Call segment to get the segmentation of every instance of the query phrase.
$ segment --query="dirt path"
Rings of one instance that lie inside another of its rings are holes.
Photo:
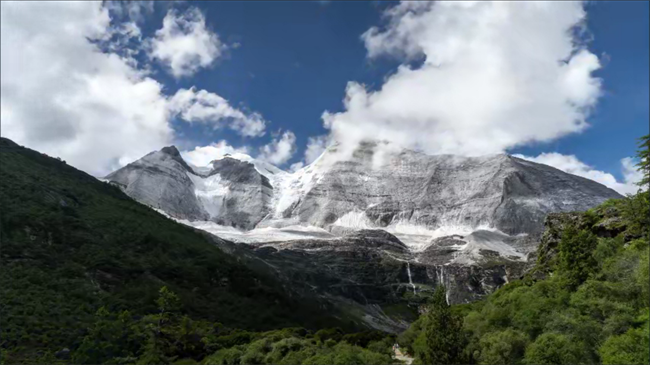
[[[395,357],[397,359],[404,362],[408,365],[409,365],[413,362],[413,358],[408,356],[404,354],[398,349],[394,349]]]

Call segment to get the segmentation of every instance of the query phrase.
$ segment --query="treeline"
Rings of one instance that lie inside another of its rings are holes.
[[[314,332],[301,328],[288,328],[264,332],[253,332],[233,328],[203,320],[194,320],[184,314],[178,297],[166,287],[162,287],[157,301],[158,311],[138,318],[127,311],[113,313],[102,307],[97,311],[95,323],[88,330],[79,347],[70,353],[51,353],[39,360],[45,363],[106,364],[200,364],[212,365],[225,364],[391,364],[391,347],[396,338],[379,331],[370,331],[348,334],[337,328],[324,329]]]
[[[539,247],[537,267],[522,279],[505,285],[482,301],[464,305],[448,306],[444,298],[444,288],[438,288],[427,312],[398,337],[398,343],[416,358],[415,363],[430,364],[650,364],[650,283],[648,254],[650,234],[649,192],[641,192],[618,200],[611,200],[585,213],[559,215],[561,225],[559,245],[550,247],[552,240]],[[648,187],[648,136],[642,138],[639,169],[645,174],[641,185]]]

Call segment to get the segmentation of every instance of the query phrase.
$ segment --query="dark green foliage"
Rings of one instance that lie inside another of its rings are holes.
[[[124,311],[118,315],[109,312],[105,307],[101,307],[96,314],[96,321],[82,341],[80,346],[74,353],[72,359],[74,363],[85,364],[98,364],[108,362],[113,359],[134,357],[135,356],[144,337],[140,330],[136,328],[136,324],[128,311]]]
[[[650,326],[648,326],[648,311],[638,319],[642,325],[638,328],[631,328],[622,334],[609,337],[602,345],[598,351],[601,357],[603,364],[646,364],[650,363]]]
[[[559,247],[559,266],[560,272],[564,277],[569,288],[575,288],[582,283],[593,274],[597,266],[597,262],[593,256],[593,252],[597,245],[597,237],[589,231],[583,230],[577,230],[574,226],[569,226],[564,232]]]
[[[324,343],[326,340],[331,339],[337,342],[340,341],[343,335],[343,331],[339,328],[329,328],[327,329],[323,329],[316,332],[314,336],[319,341]]]
[[[96,314],[95,323],[83,339],[81,346],[73,352],[73,363],[86,364],[196,364],[295,364],[308,363],[323,364],[327,363],[384,364],[391,362],[391,348],[395,337],[378,331],[369,331],[353,334],[342,334],[339,329],[329,329],[318,331],[322,333],[337,334],[338,341],[328,337],[324,342],[304,328],[287,328],[266,332],[250,332],[238,329],[229,329],[222,325],[193,320],[181,313],[183,309],[176,294],[163,286],[156,301],[159,307],[155,313],[136,318],[125,312],[115,315],[102,307]],[[356,344],[345,341],[345,337]]]
[[[86,335],[94,329],[96,312],[103,306],[113,314],[128,310],[131,316],[140,317],[157,312],[156,298],[161,287],[166,286],[177,295],[184,314],[193,319],[185,325],[194,326],[200,321],[219,322],[231,328],[262,330],[291,326],[321,327],[336,325],[336,320],[326,315],[315,303],[290,293],[266,272],[250,269],[217,248],[211,240],[195,230],[177,223],[127,197],[120,189],[77,170],[61,161],[22,147],[2,137],[0,141],[0,240],[2,244],[0,259],[0,321],[2,358],[6,363],[63,361],[52,355],[63,348],[78,349]],[[96,337],[91,340],[103,345],[81,355],[86,363],[115,356],[131,357],[130,350],[112,343],[120,329],[111,327],[107,338]],[[149,329],[143,329],[141,341],[150,341],[153,362],[157,342],[152,340]],[[194,343],[186,338],[187,352],[192,354]],[[168,320],[164,312],[158,327]]]
[[[220,350],[204,359],[202,364],[276,364],[283,365],[306,364],[369,364],[391,364],[390,348],[392,341],[391,336],[385,336],[382,340],[373,342],[366,348],[350,344],[343,340],[338,342],[329,337],[324,343],[310,335],[302,336],[294,334],[288,337],[283,337],[289,333],[272,332],[256,335],[259,339],[250,343]]]
[[[650,235],[650,216],[649,212],[650,204],[650,191],[646,191],[644,192],[639,192],[638,194],[626,197],[620,205],[622,219],[627,223],[628,235],[632,237],[642,237]]]
[[[648,186],[650,183],[650,134],[644,136],[639,139],[639,148],[637,151],[637,156],[640,160],[637,165],[639,170],[643,173],[643,178],[637,185],[648,188]]]
[[[428,310],[424,320],[423,330],[415,341],[414,347],[416,358],[420,363],[427,364],[461,364],[466,362],[463,356],[464,340],[462,328],[462,318],[450,310],[450,306],[446,302],[444,286],[438,286],[428,306]]]
[[[502,331],[496,331],[487,334],[480,339],[480,347],[482,350],[477,358],[481,364],[491,364],[495,365],[504,364],[518,364],[523,356],[528,342],[528,337],[523,333],[516,330],[509,329]]]
[[[424,321],[424,316],[422,316],[411,324],[408,329],[400,334],[397,339],[397,343],[399,344],[402,351],[410,355],[414,354],[413,345],[419,334],[422,330],[422,328]]]
[[[242,350],[233,346],[232,348],[228,348],[222,349],[207,357],[203,362],[203,364],[208,365],[236,365],[240,364],[240,359],[243,354]]]
[[[547,364],[551,365],[562,364],[592,364],[587,355],[584,344],[563,334],[553,333],[545,333],[540,336],[526,349],[524,363],[532,365],[543,365]]]

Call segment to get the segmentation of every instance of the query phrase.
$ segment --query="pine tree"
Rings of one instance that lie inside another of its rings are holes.
[[[167,364],[172,362],[176,357],[167,357],[164,350],[166,347],[166,342],[156,333],[155,329],[150,327],[148,330],[147,340],[143,348],[143,350],[136,363],[138,365],[148,365]]]
[[[99,364],[114,358],[127,358],[132,356],[139,346],[136,339],[132,338],[131,327],[133,323],[130,313],[127,310],[117,315],[107,310],[105,307],[100,307],[96,313],[96,320],[93,326],[88,329],[88,333],[83,339],[79,347],[73,354],[72,362],[77,363]]]
[[[168,356],[176,351],[174,344],[169,340],[174,337],[174,330],[173,326],[178,320],[178,312],[181,306],[180,301],[177,295],[164,285],[159,292],[159,296],[156,302],[158,305],[159,313],[151,316],[147,316],[149,322],[146,327],[147,340],[137,361],[138,365],[160,364],[171,363],[177,356]]]
[[[180,309],[180,301],[177,295],[165,286],[163,286],[159,292],[159,297],[156,301],[158,305],[159,311],[158,331],[160,332],[164,326],[175,319],[176,319],[178,310]]]
[[[460,364],[465,363],[462,352],[465,344],[462,328],[462,318],[452,312],[450,307],[446,300],[446,288],[442,285],[437,287],[431,300],[428,307],[428,311],[426,315],[424,329],[419,336],[414,347],[415,353],[419,362],[425,364]]]
[[[559,252],[560,270],[566,281],[567,286],[572,289],[576,288],[591,276],[597,269],[598,264],[593,256],[593,252],[598,244],[597,237],[587,230],[579,230],[572,226],[568,226],[565,230],[559,245]]]
[[[637,185],[647,188],[650,183],[650,134],[639,138],[639,148],[637,151],[637,156],[640,161],[637,165],[639,171],[641,171],[643,175],[642,180]]]

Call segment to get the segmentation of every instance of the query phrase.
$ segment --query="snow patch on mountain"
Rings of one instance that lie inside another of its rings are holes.
[[[216,174],[206,177],[199,176],[187,171],[187,175],[195,186],[195,195],[205,211],[212,217],[218,217],[222,211],[226,198],[230,191],[229,187],[224,184],[220,175]]]
[[[515,261],[526,261],[526,254],[519,251],[506,242],[512,238],[510,236],[497,230],[477,230],[461,239],[465,244],[457,246],[452,246],[449,248],[457,248],[458,250],[454,257],[447,265],[451,264],[470,265],[477,263],[486,258],[486,252],[497,253],[499,257],[506,258]]]
[[[355,210],[357,211],[352,211],[345,214],[334,222],[332,226],[338,226],[347,228],[351,228],[356,230],[365,229],[371,229],[376,227],[371,220],[367,216],[363,211]]]

